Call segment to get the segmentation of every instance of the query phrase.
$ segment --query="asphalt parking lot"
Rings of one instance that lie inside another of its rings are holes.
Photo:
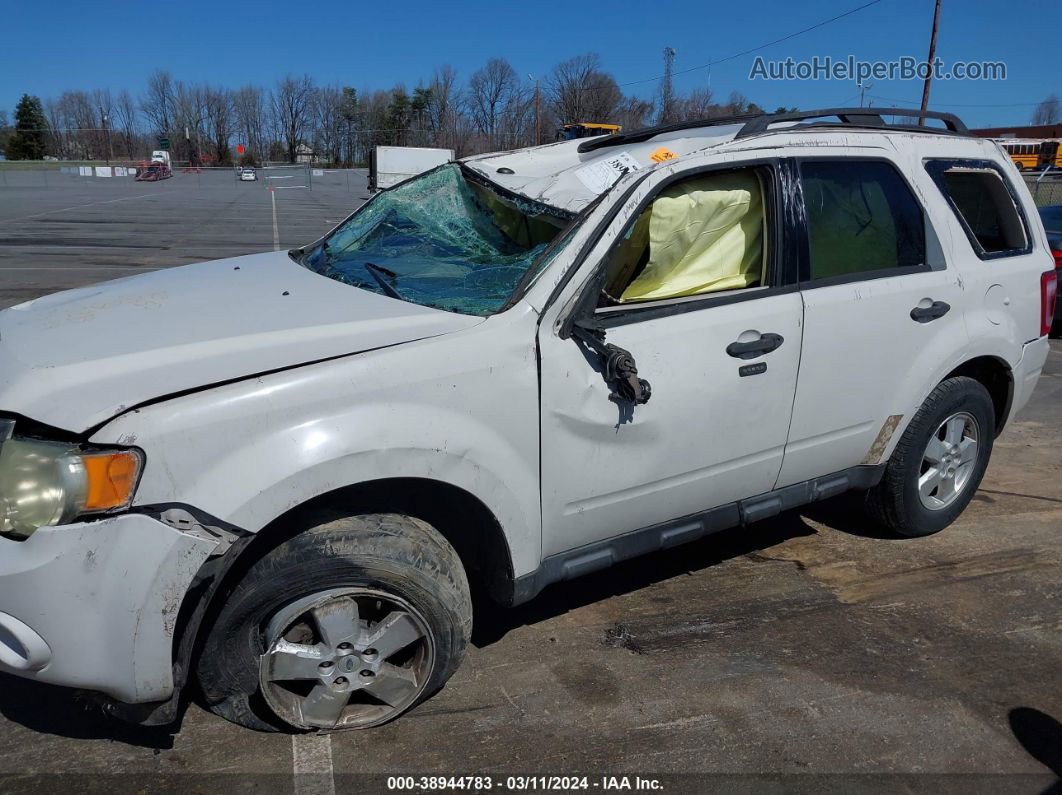
[[[536,601],[512,611],[480,608],[472,647],[463,666],[443,691],[398,722],[374,730],[323,737],[255,734],[227,723],[191,701],[175,731],[126,726],[105,719],[66,692],[0,676],[0,775],[5,789],[53,788],[64,781],[82,786],[210,791],[220,783],[284,792],[378,791],[387,787],[383,774],[442,775],[590,774],[592,787],[602,774],[663,776],[669,791],[829,789],[1045,792],[1062,773],[1062,344],[1056,341],[1033,401],[999,440],[983,487],[959,522],[935,538],[898,540],[883,537],[860,517],[854,496],[815,506],[551,588]],[[188,174],[160,183],[79,180],[45,187],[0,185],[0,308],[60,289],[188,262],[299,245],[317,238],[365,199],[364,175],[315,183],[313,189],[269,190],[265,183],[208,182]]]
[[[6,171],[0,184],[0,308],[54,291],[130,275],[137,272],[236,255],[292,247],[314,241],[368,198],[365,170],[330,171],[312,181],[312,188],[293,187],[307,182],[304,169],[253,182],[237,182],[229,169],[177,174],[159,183],[135,182],[130,178],[83,178],[52,173]]]

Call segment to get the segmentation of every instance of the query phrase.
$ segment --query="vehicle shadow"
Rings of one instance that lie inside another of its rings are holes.
[[[106,739],[134,746],[165,750],[173,747],[173,737],[179,730],[180,724],[163,727],[147,727],[131,724],[109,716],[91,699],[72,690],[43,684],[5,674],[0,674],[0,713],[8,720],[37,732],[75,739]]]
[[[867,515],[865,508],[866,492],[858,491],[850,491],[832,498],[810,504],[799,509],[802,515],[831,528],[850,535],[877,540],[903,540],[903,538],[877,523]]]
[[[716,533],[695,542],[625,561],[598,572],[547,587],[541,594],[531,601],[514,609],[500,606],[483,593],[473,593],[474,618],[472,644],[477,647],[488,646],[500,640],[509,632],[521,626],[531,625],[613,596],[630,593],[675,576],[705,569],[723,562],[769,548],[792,538],[814,535],[816,531],[795,511],[790,511],[771,519],[746,527],[738,527]]]
[[[1008,712],[1008,721],[1013,735],[1030,755],[1061,779],[1046,790],[1045,793],[1062,793],[1062,723],[1042,711],[1029,707],[1017,707]]]

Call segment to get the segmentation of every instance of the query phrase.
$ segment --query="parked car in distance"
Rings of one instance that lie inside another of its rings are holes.
[[[246,166],[242,168],[239,174],[240,181],[257,181],[257,175],[256,170],[252,167]]]
[[[1062,279],[1062,205],[1056,205],[1039,208],[1039,214],[1047,235],[1048,243],[1054,258],[1056,270]],[[1056,302],[1053,335],[1062,334],[1062,302]]]
[[[0,312],[0,670],[90,692],[113,714],[142,723],[170,723],[193,677],[213,711],[250,729],[299,731],[365,728],[394,719],[441,688],[461,663],[472,630],[472,587],[507,606],[529,601],[548,585],[741,525],[853,489],[865,491],[869,520],[901,536],[927,536],[949,526],[968,505],[987,467],[995,438],[1029,399],[1046,361],[1057,288],[1056,270],[1033,199],[996,144],[975,137],[951,114],[928,113],[942,128],[886,124],[918,110],[849,108],[683,123],[444,163],[375,196],[326,236],[301,248],[195,264],[45,296]]]

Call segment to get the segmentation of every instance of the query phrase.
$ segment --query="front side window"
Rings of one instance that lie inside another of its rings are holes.
[[[925,262],[925,230],[922,210],[904,181],[890,164],[878,161],[845,160],[841,161],[809,161],[802,163],[801,168],[809,245],[809,266],[803,280],[820,280],[891,269],[922,266]]]
[[[492,190],[489,186],[468,180],[456,164],[438,168],[380,194],[298,259],[304,267],[340,282],[414,303],[450,311],[483,316],[500,311],[531,268],[541,264],[547,246],[570,221],[571,214]]]
[[[673,184],[662,190],[630,226],[608,255],[601,305],[634,304],[715,293],[763,285],[766,275],[764,172],[754,167],[739,170],[698,175]]]
[[[1027,240],[1024,223],[1014,198],[1002,176],[992,165],[973,161],[931,161],[927,166],[936,183],[949,201],[977,254],[983,258],[1021,254],[1027,249]]]

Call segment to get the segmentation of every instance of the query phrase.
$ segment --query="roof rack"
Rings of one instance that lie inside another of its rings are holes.
[[[734,140],[766,132],[770,125],[781,122],[806,121],[836,117],[838,122],[823,121],[803,126],[863,127],[953,135],[971,135],[966,125],[954,114],[927,110],[896,108],[832,108],[772,114],[748,114],[683,122],[593,138],[581,143],[577,150],[582,153],[619,145],[646,141],[661,134],[689,129],[719,126],[744,122],[736,136]],[[885,122],[883,116],[897,116],[921,119],[934,119],[944,122],[944,128],[919,126],[915,124],[890,124]]]

